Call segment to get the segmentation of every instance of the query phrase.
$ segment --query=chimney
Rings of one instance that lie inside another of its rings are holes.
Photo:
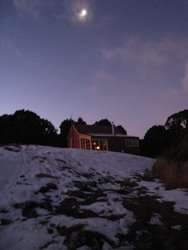
[[[112,136],[115,136],[115,127],[113,121],[112,124]]]

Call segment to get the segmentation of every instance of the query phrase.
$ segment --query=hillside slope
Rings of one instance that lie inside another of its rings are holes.
[[[29,250],[38,249],[62,249],[83,249],[132,249],[136,248],[143,249],[150,247],[157,249],[165,244],[178,245],[183,242],[185,246],[188,242],[183,238],[188,226],[188,197],[186,192],[180,189],[168,191],[156,180],[151,179],[148,174],[151,169],[154,160],[142,157],[112,152],[97,152],[36,146],[8,146],[0,148],[0,249],[8,250],[12,249],[16,250],[25,249]]]

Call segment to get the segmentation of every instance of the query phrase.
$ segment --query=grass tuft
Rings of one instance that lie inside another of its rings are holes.
[[[163,158],[159,158],[155,163],[153,167],[153,173],[156,178],[159,178],[163,180],[161,181],[164,181],[166,186],[168,189],[181,188],[188,188],[188,162],[183,162],[179,163],[174,162],[170,162],[167,160]]]

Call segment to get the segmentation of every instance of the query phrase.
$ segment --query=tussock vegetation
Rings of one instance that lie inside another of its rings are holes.
[[[180,142],[175,144],[172,146],[167,150],[158,158],[153,167],[153,172],[154,176],[155,176],[162,179],[166,184],[168,188],[178,188],[176,187],[184,188],[188,188],[188,134],[186,134]]]
[[[167,162],[169,161],[163,158],[161,158],[157,160],[153,167],[153,171],[154,175],[155,176],[162,179],[166,184],[167,188],[179,188],[177,187],[184,188],[188,188],[188,162],[184,163],[179,163]]]

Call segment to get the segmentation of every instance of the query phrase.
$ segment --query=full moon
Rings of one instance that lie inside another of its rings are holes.
[[[79,15],[80,15],[81,19],[82,18],[86,17],[87,13],[87,10],[86,9],[82,9]]]

